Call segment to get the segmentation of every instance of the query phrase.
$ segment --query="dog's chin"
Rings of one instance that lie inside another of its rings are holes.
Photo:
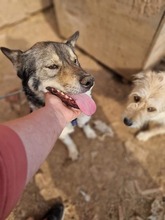
[[[134,123],[130,126],[128,127],[135,129],[142,129],[145,124],[146,123],[141,124],[136,122],[132,122]]]
[[[140,129],[141,127],[141,126],[135,123],[134,123],[130,126],[128,127],[135,129]]]

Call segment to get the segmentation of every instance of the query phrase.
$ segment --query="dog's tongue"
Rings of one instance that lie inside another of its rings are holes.
[[[83,113],[89,116],[95,113],[96,109],[96,105],[94,101],[91,97],[84,93],[80,94],[74,95],[70,95],[75,101],[78,106]]]

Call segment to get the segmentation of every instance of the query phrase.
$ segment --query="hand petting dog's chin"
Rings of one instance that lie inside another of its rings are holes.
[[[71,107],[79,109],[85,114],[89,116],[95,113],[96,109],[96,105],[92,98],[88,95],[84,93],[73,95],[68,95],[63,92],[52,87],[46,87],[47,90],[51,93],[57,96],[67,105]]]

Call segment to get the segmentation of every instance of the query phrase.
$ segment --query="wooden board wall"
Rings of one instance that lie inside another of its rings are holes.
[[[105,65],[127,78],[130,78],[131,75],[141,70],[145,64],[158,29],[160,22],[161,22],[164,10],[165,0],[152,0],[148,1],[142,0],[129,0],[131,1],[123,0],[69,0],[54,0],[55,9],[60,33],[65,38],[69,36],[79,29],[80,33],[80,37],[78,41],[78,46]]]

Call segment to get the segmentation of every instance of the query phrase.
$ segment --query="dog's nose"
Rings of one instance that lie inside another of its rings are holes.
[[[85,88],[89,89],[93,86],[94,82],[94,77],[89,75],[85,76],[83,76],[80,80],[80,84]]]
[[[131,119],[125,117],[123,120],[124,124],[128,126],[131,126],[133,123]]]

